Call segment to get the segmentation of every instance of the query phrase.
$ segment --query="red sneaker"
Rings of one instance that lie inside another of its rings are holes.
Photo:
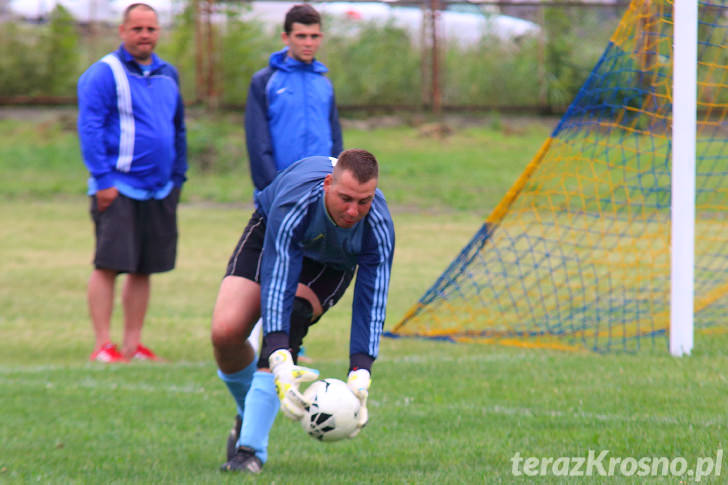
[[[136,360],[162,361],[159,357],[148,348],[144,346],[140,343],[137,348],[132,358]]]
[[[107,342],[95,350],[91,355],[89,360],[94,361],[108,363],[117,363],[128,362],[128,360],[121,354],[113,343]]]

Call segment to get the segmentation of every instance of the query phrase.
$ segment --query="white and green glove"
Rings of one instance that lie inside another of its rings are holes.
[[[347,384],[357,398],[359,399],[360,403],[359,417],[356,429],[349,435],[349,438],[354,438],[368,422],[368,411],[366,406],[367,404],[368,392],[371,382],[370,372],[365,369],[358,369],[349,372]]]
[[[303,417],[311,403],[307,401],[299,390],[300,383],[314,381],[320,376],[318,370],[300,366],[294,365],[292,357],[289,351],[284,349],[279,349],[272,353],[269,358],[270,367],[274,375],[276,390],[281,403],[281,410],[288,418],[298,421]]]

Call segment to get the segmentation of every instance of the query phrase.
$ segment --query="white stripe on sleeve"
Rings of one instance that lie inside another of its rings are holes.
[[[390,270],[388,262],[391,256],[392,242],[390,235],[386,229],[385,218],[380,212],[373,208],[370,214],[372,221],[373,232],[377,241],[378,245],[380,259],[376,271],[375,284],[370,317],[370,332],[369,349],[370,355],[374,356],[378,355],[379,342],[381,336],[386,310],[388,285],[390,277]]]
[[[117,170],[124,172],[128,172],[131,166],[134,150],[135,126],[130,88],[124,67],[118,57],[112,54],[108,54],[100,60],[111,67],[116,86],[117,104],[119,115],[120,126],[119,153],[116,165]]]

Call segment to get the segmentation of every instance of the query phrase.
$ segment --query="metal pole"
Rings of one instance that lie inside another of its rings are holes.
[[[204,83],[203,68],[204,59],[203,56],[203,38],[201,18],[202,10],[200,3],[204,0],[194,0],[194,12],[195,34],[195,103],[201,103],[204,99],[204,92],[203,87]]]
[[[431,14],[428,6],[424,2],[420,5],[421,11],[421,28],[420,35],[421,57],[420,67],[421,83],[421,101],[424,108],[430,103],[430,87],[428,71],[429,72],[430,51],[428,48],[428,28],[430,24],[430,20],[429,19]]]
[[[697,71],[698,11],[697,0],[676,0],[674,4],[673,73],[672,177],[671,248],[671,298],[669,347],[671,355],[678,356],[690,354],[693,346],[694,306],[694,261],[696,140],[697,104]]]
[[[431,104],[433,111],[436,115],[440,115],[442,106],[440,87],[439,52],[439,28],[440,4],[439,0],[431,0],[431,24],[432,46],[432,52],[431,56],[432,62],[431,68],[432,68]]]
[[[209,108],[216,109],[218,102],[215,86],[215,64],[214,31],[212,21],[214,2],[214,0],[207,0],[206,22],[207,28],[207,99]]]
[[[91,64],[97,60],[97,51],[96,47],[98,44],[97,40],[98,34],[98,26],[96,18],[97,14],[96,15],[97,9],[96,0],[91,0],[89,3],[89,37],[90,41],[89,43],[90,47],[88,51],[89,59],[89,63]]]

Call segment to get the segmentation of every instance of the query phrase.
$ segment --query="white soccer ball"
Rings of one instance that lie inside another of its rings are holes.
[[[360,402],[345,382],[332,378],[315,381],[304,391],[304,397],[312,403],[307,412],[301,420],[302,426],[308,435],[321,441],[337,441],[347,438],[356,428],[359,416]]]

